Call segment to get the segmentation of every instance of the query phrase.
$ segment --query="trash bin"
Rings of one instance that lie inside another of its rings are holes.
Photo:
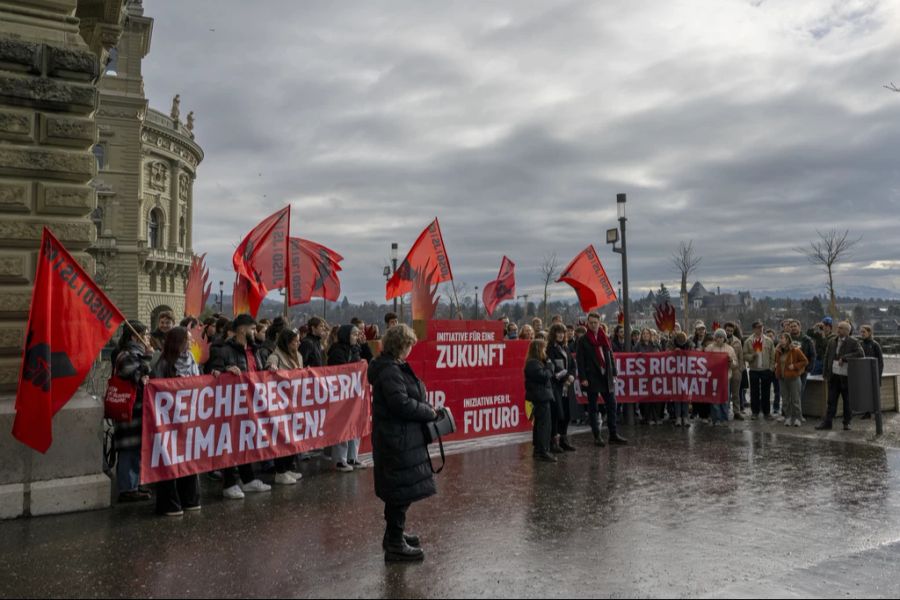
[[[853,413],[873,413],[880,412],[880,396],[878,366],[876,358],[861,358],[848,360],[848,377],[850,404]]]

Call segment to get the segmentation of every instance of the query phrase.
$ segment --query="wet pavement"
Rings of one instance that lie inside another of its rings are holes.
[[[374,497],[371,470],[348,474],[330,473],[325,463],[304,463],[305,479],[298,485],[228,503],[208,493],[202,512],[175,519],[154,518],[149,505],[119,507],[108,511],[0,523],[0,594],[4,597],[70,596],[333,597],[574,597],[715,596],[734,597],[855,596],[897,597],[900,593],[900,450],[813,437],[810,432],[757,424],[730,428],[695,427],[688,431],[649,427],[626,430],[634,443],[628,447],[597,450],[588,445],[589,435],[575,436],[578,453],[564,456],[558,465],[533,463],[527,442],[497,447],[476,446],[448,458],[447,468],[439,477],[439,495],[410,509],[408,528],[422,536],[428,557],[422,565],[385,565],[381,554],[382,506]],[[218,491],[218,484],[203,481],[207,492]]]

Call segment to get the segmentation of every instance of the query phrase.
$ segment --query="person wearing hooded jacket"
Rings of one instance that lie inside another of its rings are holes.
[[[422,561],[424,556],[419,537],[405,533],[406,514],[411,504],[425,499],[437,493],[425,435],[425,424],[436,419],[436,413],[427,400],[425,387],[406,360],[417,340],[414,331],[406,325],[397,325],[387,331],[382,341],[383,351],[370,365],[367,378],[372,385],[373,399],[372,408],[373,412],[372,435],[375,493],[385,504],[384,514],[386,527],[383,543],[386,561]]]
[[[552,428],[552,440],[551,450],[556,453],[563,452],[573,452],[577,450],[570,444],[568,436],[568,427],[571,420],[571,415],[568,392],[577,375],[575,361],[570,352],[566,338],[567,333],[564,325],[556,324],[551,326],[550,331],[547,355],[554,367],[554,377],[552,381],[554,396],[554,404],[556,408],[553,415],[555,422]]]
[[[360,330],[353,325],[343,325],[338,329],[336,342],[329,347],[328,354],[328,366],[335,366],[354,363],[361,361],[359,341]],[[358,459],[359,439],[354,439],[334,445],[331,451],[332,459],[335,463],[335,468],[340,472],[348,473],[365,467]]]

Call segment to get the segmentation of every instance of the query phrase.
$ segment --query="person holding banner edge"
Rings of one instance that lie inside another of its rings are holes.
[[[140,460],[142,439],[143,389],[151,372],[150,362],[152,357],[150,336],[148,327],[138,320],[127,321],[128,326],[124,328],[115,352],[111,358],[115,375],[132,383],[136,388],[136,399],[132,412],[132,421],[125,423],[117,423],[115,429],[115,446],[117,453],[116,478],[119,502],[137,502],[151,499],[150,493],[140,488]]]
[[[609,444],[626,445],[628,441],[617,433],[616,379],[617,371],[611,344],[606,332],[601,329],[600,315],[595,312],[590,312],[587,321],[587,333],[577,342],[576,357],[582,388],[587,394],[590,423],[596,447],[606,447],[601,436],[598,415],[598,394],[603,396],[608,420]]]
[[[166,335],[162,354],[154,367],[152,377],[157,378],[195,377],[200,375],[199,368],[191,351],[191,333],[184,327],[179,326],[171,329]],[[175,479],[156,483],[156,511],[158,515],[173,517],[182,516],[185,511],[197,511],[201,510],[200,499],[200,485],[199,476],[195,474]]]
[[[383,352],[369,365],[368,377],[373,389],[372,415],[372,437],[375,493],[385,503],[384,514],[386,528],[382,544],[385,562],[407,562],[424,560],[424,554],[418,537],[404,532],[407,512],[411,504],[435,495],[437,492],[425,436],[425,423],[436,420],[437,414],[428,402],[425,387],[406,360],[418,339],[410,327],[402,324],[390,328],[382,338]]]

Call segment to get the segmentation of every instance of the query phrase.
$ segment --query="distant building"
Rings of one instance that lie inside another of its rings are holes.
[[[98,195],[98,205],[92,216],[98,238],[89,251],[96,259],[98,281],[126,316],[154,324],[159,313],[170,309],[178,319],[183,314],[185,285],[192,258],[192,191],[198,165],[203,159],[202,148],[194,141],[192,112],[183,123],[180,112],[180,98],[176,96],[169,115],[150,108],[144,94],[141,61],[149,53],[154,20],[144,16],[141,1],[130,0],[127,6],[128,16],[123,34],[100,85],[100,100],[96,118],[99,129],[99,141],[94,148],[98,173],[93,183]]]
[[[710,293],[699,280],[693,286],[688,294],[688,300],[692,308],[696,310],[702,309],[706,309],[724,312],[736,310],[748,310],[752,309],[754,305],[754,301],[749,291],[734,293],[722,293],[718,287],[716,293]]]

